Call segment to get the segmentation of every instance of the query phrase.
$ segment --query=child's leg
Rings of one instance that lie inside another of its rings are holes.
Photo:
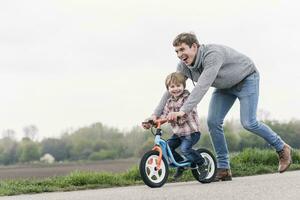
[[[200,165],[204,163],[204,159],[196,150],[192,149],[192,146],[198,142],[200,138],[200,132],[195,132],[189,136],[185,136],[181,137],[182,142],[181,143],[181,152],[182,152],[184,156],[192,162],[196,164]]]
[[[177,161],[175,162],[180,162],[184,160],[175,150],[176,148],[180,146],[181,142],[181,140],[178,136],[174,134],[175,135],[171,135],[173,136],[169,139],[168,140],[167,142],[171,150],[175,160]]]

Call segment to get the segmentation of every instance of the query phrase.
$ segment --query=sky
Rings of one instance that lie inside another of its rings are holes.
[[[299,67],[300,25],[300,3],[295,0],[286,1],[280,0],[231,0],[221,1],[187,0],[183,1],[173,0],[109,0],[105,1],[93,0],[46,0],[42,1],[36,0],[12,0],[0,2],[0,133],[8,129],[15,130],[17,139],[23,137],[23,128],[29,125],[35,125],[38,129],[38,138],[59,137],[63,132],[70,131],[99,122],[126,132],[151,114],[165,90],[164,83],[165,77],[176,69],[178,61],[172,45],[173,40],[180,32],[195,32],[201,44],[215,43],[229,46],[250,57],[255,63],[261,75],[260,85],[259,116],[266,116],[271,119],[282,120],[300,119],[300,71]],[[197,107],[200,117],[207,116],[208,105],[212,87]],[[238,100],[225,119],[239,119],[239,105]],[[190,91],[193,87],[189,80],[188,85]]]

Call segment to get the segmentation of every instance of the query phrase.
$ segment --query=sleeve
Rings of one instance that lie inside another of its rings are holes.
[[[168,104],[169,106],[168,102],[167,102],[164,107],[162,114],[160,117],[162,118],[166,118],[170,111],[169,107]]]
[[[188,71],[184,66],[183,68],[183,64],[180,62],[179,64],[178,62],[177,69],[176,71],[182,73],[185,77],[186,80],[191,77],[188,76]]]
[[[163,113],[165,105],[166,105],[167,101],[170,96],[170,95],[168,91],[166,91],[163,95],[158,105],[155,109],[153,114],[157,116],[158,118]]]
[[[189,112],[188,114],[186,114],[178,119],[177,122],[178,125],[180,126],[187,122],[189,120],[188,117],[190,114]],[[183,105],[185,103],[188,98],[188,96],[183,99]]]
[[[197,83],[192,91],[184,105],[181,107],[180,111],[183,111],[184,113],[188,113],[192,111],[192,110],[202,99],[216,78],[219,71],[223,63],[223,59],[221,55],[217,52],[210,52],[205,58],[203,64],[203,71],[200,76],[197,82]]]

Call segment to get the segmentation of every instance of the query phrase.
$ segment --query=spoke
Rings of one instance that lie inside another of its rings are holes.
[[[147,164],[146,166],[147,168],[151,168],[151,169],[155,167],[156,165],[151,164]]]
[[[153,173],[153,174],[156,178],[157,181],[159,178],[158,170],[157,172],[156,169]]]
[[[149,176],[152,180],[152,176],[155,175],[156,171],[154,167],[148,167],[149,171],[148,177]]]
[[[156,166],[156,163],[154,158],[151,158],[151,162],[150,160],[146,163],[146,167],[153,168],[153,170]]]
[[[151,164],[152,167],[156,167],[157,165],[157,159],[153,159],[154,163],[153,161]]]
[[[151,177],[152,177],[155,172],[154,168],[150,167],[148,167],[149,171],[149,172],[148,176]]]

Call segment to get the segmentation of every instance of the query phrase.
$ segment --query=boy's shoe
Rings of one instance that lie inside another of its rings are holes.
[[[183,174],[184,170],[184,168],[182,167],[177,167],[176,172],[173,177],[176,182]]]
[[[218,167],[216,176],[214,180],[215,181],[231,181],[232,179],[232,174],[230,169],[220,168],[219,169]]]
[[[292,162],[291,153],[291,147],[289,145],[285,144],[284,145],[284,146],[282,150],[277,152],[279,157],[279,165],[278,169],[279,173],[282,173],[287,170]]]

